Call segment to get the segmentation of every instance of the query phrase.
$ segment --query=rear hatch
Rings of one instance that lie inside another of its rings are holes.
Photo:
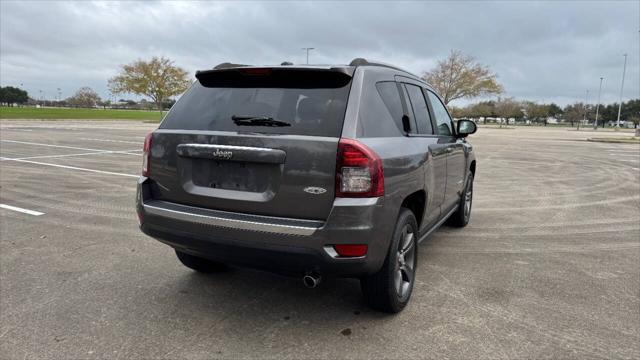
[[[334,198],[336,155],[337,147],[343,124],[352,75],[349,68],[260,68],[247,67],[199,72],[195,75],[198,79],[173,107],[153,136],[151,149],[150,174],[153,198],[198,207],[243,213],[295,218],[324,220],[328,217]]]

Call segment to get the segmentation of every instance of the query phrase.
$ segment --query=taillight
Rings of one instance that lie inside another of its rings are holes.
[[[368,250],[368,245],[362,244],[335,244],[334,248],[339,256],[344,257],[361,257],[366,255]]]
[[[336,187],[335,191],[336,197],[378,197],[384,195],[384,176],[383,172],[382,161],[378,155],[372,150],[356,140],[348,139],[340,139],[338,146],[336,169]]]
[[[148,133],[150,134],[147,134],[144,141],[143,150],[142,176],[148,177],[149,175],[149,170],[151,153],[152,133]]]

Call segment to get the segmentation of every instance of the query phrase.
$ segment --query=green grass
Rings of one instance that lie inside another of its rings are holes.
[[[46,108],[24,107],[0,107],[0,119],[31,119],[44,120],[67,119],[107,120],[150,120],[161,121],[161,115],[159,111],[133,110],[99,109],[77,108]]]

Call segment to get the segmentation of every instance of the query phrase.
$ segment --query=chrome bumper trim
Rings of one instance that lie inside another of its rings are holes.
[[[308,236],[312,235],[321,227],[322,223],[318,221],[306,220],[298,220],[292,219],[289,221],[302,222],[310,222],[309,226],[280,224],[265,221],[273,218],[255,215],[237,214],[243,217],[250,217],[256,220],[249,220],[205,214],[207,210],[195,208],[197,211],[189,212],[171,209],[146,203],[143,206],[145,212],[149,214],[187,222],[236,229],[289,235]],[[162,203],[160,200],[151,203]],[[224,214],[226,212],[216,212]]]
[[[347,207],[360,206],[368,206],[381,205],[383,197],[371,197],[369,198],[335,198],[333,205],[336,206],[343,206]]]

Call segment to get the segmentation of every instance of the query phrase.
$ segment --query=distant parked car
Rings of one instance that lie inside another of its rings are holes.
[[[143,232],[175,248],[178,259],[188,267],[201,272],[217,271],[224,263],[267,269],[302,277],[306,286],[315,287],[323,275],[360,278],[365,299],[373,308],[387,312],[400,312],[409,301],[414,286],[418,254],[417,245],[447,220],[455,226],[464,227],[470,220],[476,162],[472,146],[464,138],[477,130],[474,122],[460,119],[455,127],[445,106],[433,89],[418,77],[395,67],[356,59],[348,66],[274,66],[262,67],[225,65],[196,73],[197,81],[173,107],[159,127],[145,138],[143,168],[137,191],[137,210]]]
[[[620,123],[620,127],[623,128],[627,128],[631,129],[635,128],[635,124],[633,122],[629,121],[621,120]],[[613,127],[617,126],[617,121],[608,121],[606,126]]]

